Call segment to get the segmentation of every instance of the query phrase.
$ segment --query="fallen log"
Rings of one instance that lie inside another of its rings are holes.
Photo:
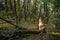
[[[42,33],[46,33],[46,32],[45,28],[41,30],[20,30],[16,31],[16,33],[27,34],[37,34]]]

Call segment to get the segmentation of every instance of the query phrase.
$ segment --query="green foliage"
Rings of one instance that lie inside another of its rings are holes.
[[[55,0],[42,0],[40,1],[50,3],[54,1]]]
[[[9,28],[0,27],[0,40],[15,40],[19,39],[19,38],[21,34],[18,32],[17,34],[17,30],[13,28],[9,27]]]
[[[0,4],[0,9],[1,11],[0,11],[0,17],[7,20],[13,24],[15,25],[15,24],[19,26],[22,26],[27,28],[28,27],[28,28],[32,28],[33,29],[37,25],[38,26],[38,20],[41,16],[44,22],[44,24],[49,25],[45,27],[48,27],[49,26],[49,29],[48,30],[50,30],[50,26],[54,25],[59,28],[60,27],[60,0],[30,0],[29,2],[28,0],[24,0],[24,2],[22,0],[5,0],[3,5],[2,4]],[[0,32],[1,32],[0,37],[2,36],[2,37],[8,37],[8,38],[11,38],[12,37],[13,38],[14,36],[16,36],[15,32],[16,33],[16,29],[13,28],[0,28]],[[32,24],[33,26],[31,26]],[[35,22],[37,22],[35,23]],[[17,30],[17,31],[19,31]],[[27,1],[27,2],[26,2]],[[48,34],[47,35],[48,35]],[[13,36],[13,37],[12,36]]]

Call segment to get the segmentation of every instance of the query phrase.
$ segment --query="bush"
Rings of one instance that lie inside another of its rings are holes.
[[[0,40],[10,40],[8,39],[13,40],[17,40],[15,39],[19,38],[20,34],[18,32],[18,35],[16,29],[12,28],[0,27]]]

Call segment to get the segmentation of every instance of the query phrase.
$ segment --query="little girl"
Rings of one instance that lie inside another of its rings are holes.
[[[43,23],[41,17],[39,20],[39,24],[38,27],[39,25],[39,30],[41,30],[43,26]]]

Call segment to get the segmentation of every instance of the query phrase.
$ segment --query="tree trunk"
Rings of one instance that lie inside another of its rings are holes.
[[[24,0],[24,10],[25,20],[26,22],[27,12],[26,0]]]
[[[14,12],[16,16],[16,26],[17,24],[16,28],[18,28],[18,24],[19,20],[18,22],[18,17],[16,9],[16,1],[14,0]]]
[[[44,18],[45,20],[44,21],[47,25],[48,21],[48,14],[49,16],[48,12],[49,14],[47,3],[44,3]]]
[[[10,9],[12,9],[12,5],[11,1],[13,0],[10,0],[9,5],[10,3]]]
[[[5,15],[4,13],[5,17],[7,17],[8,9],[7,0],[5,0],[5,13],[6,11]]]
[[[20,5],[20,0],[17,0],[18,10],[17,9],[18,15],[18,20],[20,23],[21,19],[21,14],[22,16]]]

